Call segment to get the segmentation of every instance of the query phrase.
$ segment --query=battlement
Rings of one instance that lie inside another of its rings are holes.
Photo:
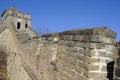
[[[106,38],[111,39],[116,37],[116,33],[112,31],[106,27],[100,27],[98,28],[87,29],[83,29],[71,30],[62,32],[56,33],[47,34],[40,36],[46,39],[47,40],[53,40],[54,38],[58,38],[58,40],[62,40],[73,41],[71,40],[76,41],[93,42],[104,42],[104,40],[107,45],[107,43],[104,39]],[[111,43],[115,42],[114,39]]]
[[[14,7],[12,7],[6,10],[2,13],[1,17],[3,17],[3,19],[8,16],[13,16],[18,18],[29,19],[30,21],[31,17],[30,14],[26,13],[28,14],[24,13],[23,13],[15,9],[17,8]]]

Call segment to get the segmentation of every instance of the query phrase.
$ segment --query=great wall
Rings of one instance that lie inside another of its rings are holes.
[[[117,43],[115,38],[117,34],[108,28],[107,27],[103,27],[88,29],[82,29],[72,30],[61,32],[49,34],[38,36],[35,31],[32,30],[31,25],[31,17],[29,14],[23,13],[20,12],[13,7],[12,8],[5,10],[2,15],[2,19],[0,22],[0,80],[120,80],[120,43]]]

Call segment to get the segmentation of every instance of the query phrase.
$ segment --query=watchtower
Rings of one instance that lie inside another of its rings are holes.
[[[29,27],[31,27],[31,16],[28,14],[24,14],[16,10],[15,7],[13,7],[9,9],[4,11],[2,15],[1,14],[2,18],[2,22],[3,20],[5,24],[6,21],[8,25],[11,23],[13,23],[16,27],[15,26],[16,30],[26,31],[25,30]]]
[[[17,8],[13,7],[12,7],[8,9],[3,12],[1,16],[2,18],[2,20],[0,22],[0,26],[3,27],[15,27],[15,28],[18,33],[18,34],[22,35],[26,35],[26,34],[30,36],[28,37],[32,37],[30,38],[35,37],[38,35],[32,30],[31,25],[31,15],[26,13],[23,13],[15,9]],[[9,26],[12,24],[14,26]]]

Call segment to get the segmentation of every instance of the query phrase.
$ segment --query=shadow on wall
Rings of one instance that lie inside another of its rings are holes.
[[[0,80],[8,80],[7,75],[7,62],[6,53],[2,50],[4,49],[0,48]]]
[[[114,61],[110,62],[107,64],[107,77],[109,80],[113,80],[114,70]]]

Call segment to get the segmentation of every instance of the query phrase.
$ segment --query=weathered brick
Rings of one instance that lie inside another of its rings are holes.
[[[94,63],[98,62],[99,64],[100,60],[101,59],[95,58],[89,58],[91,57],[87,58],[87,62],[90,63]]]
[[[75,77],[75,71],[74,70],[69,68],[70,67],[65,67],[61,70],[65,71],[65,72],[73,77]]]
[[[97,35],[101,35],[107,37],[115,38],[116,37],[116,33],[106,27],[103,27],[99,28],[95,28],[93,29],[93,33],[91,34]]]
[[[63,38],[64,36],[64,40],[70,40],[70,35],[64,35]]]
[[[84,70],[83,72],[83,76],[87,77],[88,79],[88,70]]]
[[[88,77],[91,78],[96,79],[94,80],[101,78],[107,79],[107,73],[88,73]]]
[[[79,66],[76,66],[75,69],[78,73],[82,74],[83,72],[83,68]]]
[[[73,47],[74,47],[75,43],[74,41],[66,41],[66,46]]]
[[[84,68],[86,70],[88,70],[87,63],[86,63],[82,61],[77,60],[77,66]]]
[[[76,41],[79,41],[80,39],[80,35],[76,35],[75,38]]]
[[[76,54],[77,53],[72,52],[68,52],[68,56],[71,57],[75,58]]]
[[[104,51],[99,50],[101,51],[98,50],[97,56],[102,57],[106,57],[106,51],[102,50]]]
[[[79,54],[83,54],[84,55],[86,51],[84,51],[86,50],[82,48],[82,50],[80,47],[79,52]]]
[[[67,63],[70,63],[74,65],[76,64],[76,59],[69,57],[67,59]]]
[[[101,71],[107,72],[107,66],[103,66],[101,69]],[[112,68],[111,67],[111,69],[112,69]]]
[[[95,65],[89,64],[88,67],[90,71],[99,70],[99,65]]]
[[[89,41],[98,43],[102,42],[102,39],[100,39],[104,37],[103,36],[97,35],[91,35],[91,40]]]
[[[81,35],[80,38],[80,42],[86,42],[87,40],[85,35]]]
[[[101,43],[90,43],[90,48],[93,49],[105,49],[105,44]]]
[[[66,77],[62,76],[61,79],[62,80],[68,80]]]
[[[90,50],[85,50],[85,56],[90,56]]]
[[[62,70],[63,66],[61,63],[57,62],[56,66],[58,71],[61,70]]]
[[[86,43],[84,42],[76,42],[76,47],[86,48],[84,47],[86,47]]]
[[[74,69],[76,64],[76,59],[69,57],[68,56],[66,65],[72,69]]]
[[[113,45],[117,44],[116,43],[116,40],[112,38],[103,38],[102,40],[104,41],[102,43]]]
[[[113,53],[108,53],[107,52],[106,57],[114,59],[112,58],[115,58],[115,54]]]
[[[57,55],[57,61],[60,62],[62,61],[62,55]]]
[[[91,57],[96,55],[97,54],[95,50],[90,50],[90,52],[89,56]]]
[[[79,51],[77,47],[74,47],[70,48],[70,51],[75,53]]]
[[[62,77],[59,73],[54,74],[56,75],[57,80],[61,80],[61,76]]]
[[[87,60],[86,59],[84,55],[82,54],[76,54],[76,59],[83,61]]]
[[[63,58],[61,62],[64,66],[65,65],[67,64],[67,59],[68,57],[67,56],[63,56]]]
[[[75,80],[75,78],[69,74],[63,71],[64,75],[64,77],[68,80]]]
[[[61,76],[64,76],[63,70],[61,69],[60,68],[59,73]],[[64,68],[63,66],[62,68]]]
[[[76,73],[76,80],[88,80],[87,77],[85,77],[82,75],[78,73]]]
[[[66,45],[66,43],[63,39],[62,41],[58,41],[58,45],[60,46],[61,44],[61,46]]]

